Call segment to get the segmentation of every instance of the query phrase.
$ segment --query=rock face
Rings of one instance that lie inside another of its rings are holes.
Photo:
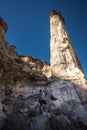
[[[3,53],[10,56],[10,57],[15,58],[17,57],[16,51],[16,47],[14,46],[9,46],[7,42],[5,40],[5,32],[6,32],[8,27],[5,21],[0,17],[0,54],[2,52]]]
[[[32,58],[31,56],[20,56],[20,59],[24,62],[28,64],[31,68],[31,71],[34,72],[36,71],[41,72],[49,78],[51,76],[51,72],[50,65],[45,62],[40,60],[36,58]]]
[[[54,10],[53,10],[50,15],[50,32],[51,36],[50,47],[50,51],[51,55],[50,59],[52,75],[58,77],[60,77],[64,79],[68,79],[78,84],[83,85],[84,85],[86,81],[85,80],[84,75],[80,61],[73,47],[69,38],[69,36],[64,26],[64,19],[61,14],[61,13]]]
[[[47,64],[47,63],[36,58],[32,58],[31,56],[23,56],[16,53],[16,46],[10,46],[5,40],[5,33],[8,27],[4,20],[0,17],[0,130],[14,130],[12,129],[21,130],[54,130],[75,130],[83,128],[83,130],[87,130],[87,120],[84,120],[84,118],[87,119],[87,92],[86,79],[84,78],[84,74],[82,69],[81,64],[73,48],[69,39],[68,33],[66,31],[64,27],[64,20],[60,13],[56,12],[57,11],[52,11],[50,16],[51,38],[51,65]],[[38,97],[39,89],[46,89],[47,87],[49,92],[48,105],[48,112],[44,111],[42,115],[41,115],[39,110],[40,106]]]

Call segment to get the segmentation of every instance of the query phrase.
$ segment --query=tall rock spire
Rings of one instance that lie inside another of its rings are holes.
[[[64,26],[65,22],[63,17],[62,17],[61,13],[54,10],[53,10],[50,15],[50,33],[51,37],[50,44],[50,49],[51,57],[50,55],[51,71],[52,75],[58,77],[65,79],[68,79],[80,84],[85,84],[82,82],[86,82],[82,80],[85,80],[84,72],[83,72],[81,64],[79,59],[73,47],[69,38],[69,36]]]

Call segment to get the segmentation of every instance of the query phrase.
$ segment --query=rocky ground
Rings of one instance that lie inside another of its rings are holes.
[[[86,130],[87,128],[87,95],[86,90],[83,89],[79,86],[67,80],[63,80],[59,78],[52,77],[48,78],[40,71],[38,73],[38,70],[33,71],[32,72],[30,68],[29,71],[24,71],[29,69],[26,67],[28,69],[24,69],[26,65],[27,64],[20,60],[17,60],[21,62],[15,63],[11,58],[7,56],[7,61],[2,58],[1,57],[1,62],[0,64],[1,68],[0,75],[1,73],[0,84],[0,129],[3,130],[54,130]],[[48,87],[50,94],[50,109],[52,109],[48,112],[44,110],[43,114],[41,114],[39,110],[38,93],[40,88],[45,89],[43,88]],[[33,66],[32,69],[34,68]]]
[[[11,106],[4,105],[3,112],[7,115],[9,116],[5,119],[2,129],[1,127],[1,130],[42,130],[77,130],[87,130],[87,104],[78,103],[74,101],[65,102],[60,106],[62,107],[56,108],[52,108],[50,112],[48,112],[44,110],[42,114],[40,113],[39,109],[39,105],[37,95],[34,95],[34,97],[28,97],[27,99],[23,99],[21,96],[20,98],[16,100],[16,104],[14,104],[13,109],[12,111],[10,107]],[[51,106],[53,105],[52,103]],[[9,104],[9,101],[8,102]]]

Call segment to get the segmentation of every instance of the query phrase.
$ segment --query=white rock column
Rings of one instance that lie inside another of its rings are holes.
[[[70,80],[77,79],[84,79],[84,75],[81,65],[80,61],[73,47],[69,38],[69,36],[64,26],[64,19],[60,13],[61,12],[56,12],[55,10],[51,12],[50,17],[50,37],[51,35],[50,44],[50,53],[51,57],[50,55],[51,72],[52,76],[60,77],[64,79],[72,79]]]

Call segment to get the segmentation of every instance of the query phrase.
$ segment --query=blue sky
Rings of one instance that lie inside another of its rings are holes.
[[[17,49],[17,53],[21,55],[28,55],[33,57],[38,58],[45,61],[49,63],[50,61],[50,24],[49,17],[51,10],[56,9],[54,10],[60,11],[65,19],[65,26],[68,31],[71,41],[79,57],[82,64],[83,69],[87,77],[87,57],[86,59],[87,51],[87,0],[0,0],[0,16],[4,18],[8,25],[8,30],[6,34],[6,39],[10,45],[15,45]]]

